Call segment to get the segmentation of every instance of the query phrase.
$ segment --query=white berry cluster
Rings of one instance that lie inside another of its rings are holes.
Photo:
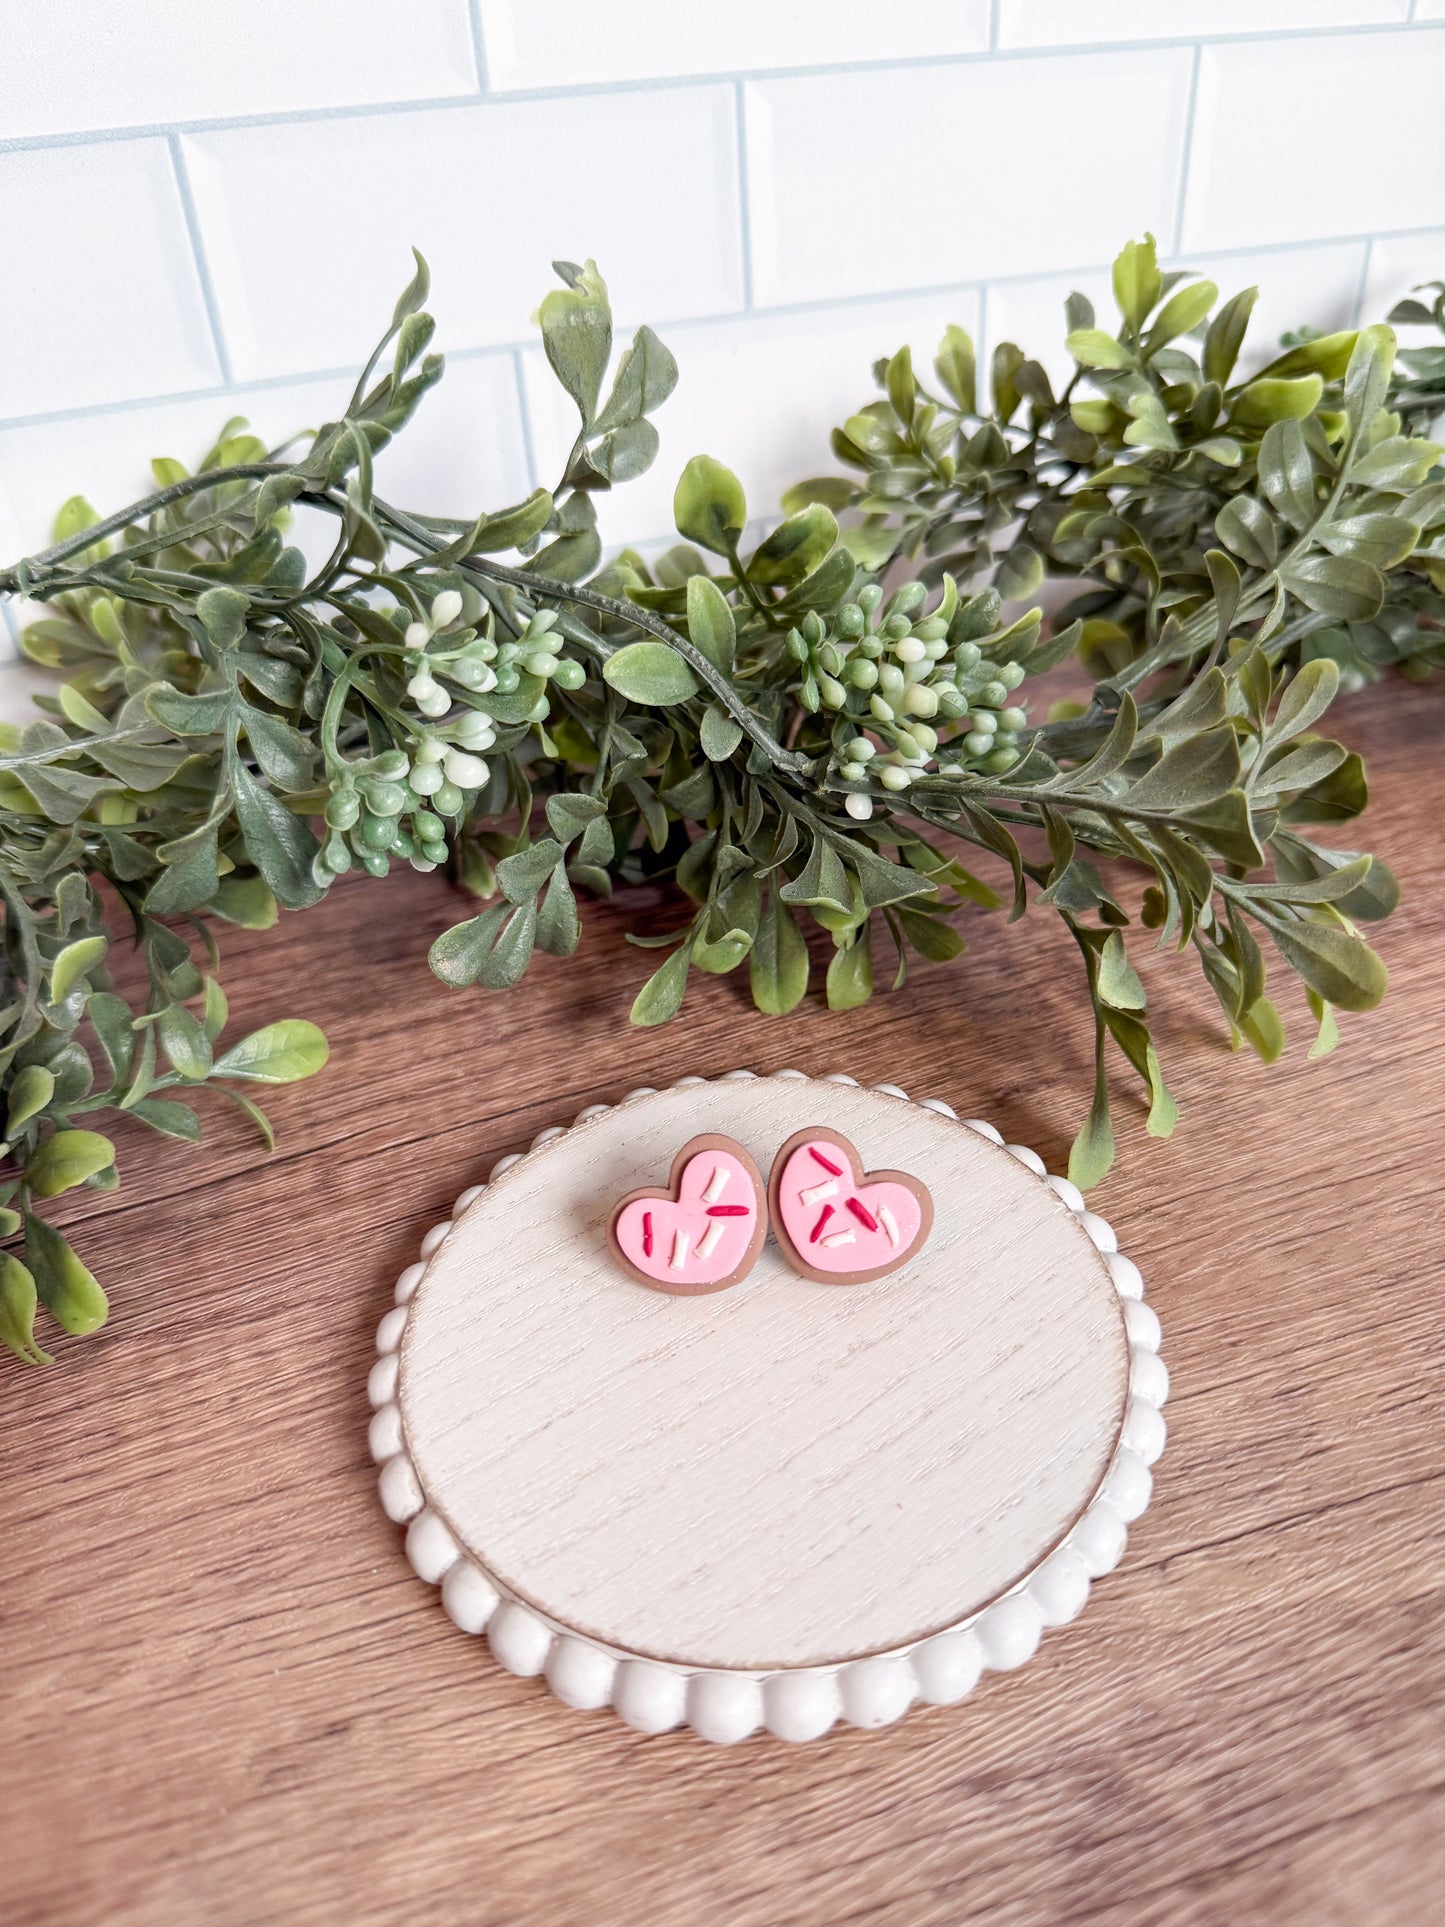
[[[1026,674],[1021,664],[987,662],[976,639],[950,639],[950,624],[941,614],[919,615],[928,592],[916,581],[898,590],[886,603],[877,584],[867,585],[826,624],[812,611],[786,638],[790,651],[803,669],[799,699],[807,710],[834,713],[834,766],[846,782],[876,782],[887,791],[902,791],[916,775],[929,768],[963,768],[1002,773],[1018,759],[1018,733],[1027,726],[1027,712],[1009,701]],[[845,806],[854,817],[865,821],[872,813],[871,798],[862,789],[849,794]]]

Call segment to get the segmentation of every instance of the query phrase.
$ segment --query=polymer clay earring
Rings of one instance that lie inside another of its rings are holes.
[[[892,1273],[923,1247],[933,1225],[933,1203],[927,1187],[909,1174],[892,1170],[866,1172],[851,1140],[825,1127],[811,1127],[794,1134],[780,1148],[770,1169],[769,1196],[771,1224],[785,1259],[797,1273],[817,1281],[839,1284],[864,1283]]]
[[[698,1295],[723,1290],[741,1281],[753,1267],[767,1232],[762,1174],[740,1143],[726,1136],[705,1134],[690,1139],[674,1157],[667,1189],[637,1189],[618,1201],[609,1224],[609,1242],[615,1258],[635,1281],[650,1288],[675,1295]]]

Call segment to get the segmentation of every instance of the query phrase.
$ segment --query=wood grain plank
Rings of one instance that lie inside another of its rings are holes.
[[[3,1837],[7,1923],[632,1922],[1389,1922],[1424,1919],[1445,1878],[1445,1447],[1440,1095],[1445,1086],[1445,974],[1435,869],[1445,797],[1441,691],[1395,687],[1352,702],[1346,730],[1372,754],[1377,790],[1366,839],[1398,864],[1407,899],[1378,942],[1394,973],[1390,998],[1323,1064],[1304,1062],[1306,1024],[1273,1070],[1225,1053],[1186,962],[1142,959],[1185,1124],[1169,1146],[1122,1129],[1123,1161],[1098,1198],[1148,1277],[1175,1382],[1170,1445],[1124,1566],[1022,1674],[991,1679],[968,1704],[795,1752],[766,1741],[727,1751],[564,1713],[538,1686],[499,1673],[410,1575],[374,1499],[362,1390],[372,1331],[421,1232],[506,1149],[631,1085],[748,1063],[916,1082],[1062,1162],[1087,1082],[1089,1040],[1057,933],[970,916],[970,955],[855,1013],[763,1020],[727,980],[708,980],[666,1032],[629,1032],[625,1009],[650,960],[620,945],[631,918],[664,928],[673,914],[649,892],[590,912],[583,951],[500,999],[448,993],[426,977],[425,946],[460,911],[438,878],[396,878],[381,899],[356,887],[270,933],[223,938],[237,1023],[308,1013],[328,1028],[336,1056],[323,1078],[278,1097],[282,1151],[270,1162],[227,1114],[199,1154],[123,1131],[124,1188],[67,1204],[66,1218],[113,1288],[114,1323],[41,1375],[2,1360],[8,1418],[0,1449]]]

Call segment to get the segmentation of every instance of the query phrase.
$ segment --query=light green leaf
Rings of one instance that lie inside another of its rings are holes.
[[[1065,345],[1067,350],[1081,366],[1117,370],[1131,366],[1132,356],[1126,347],[1100,328],[1075,330],[1067,336]]]
[[[698,455],[688,461],[676,489],[674,503],[675,524],[681,534],[711,552],[728,555],[735,546],[747,521],[746,498],[736,475],[708,455]]]
[[[24,1171],[25,1182],[37,1197],[51,1198],[84,1183],[86,1179],[115,1162],[115,1148],[111,1140],[98,1133],[82,1130],[59,1130],[43,1140],[27,1160]]]
[[[272,1023],[245,1037],[215,1062],[213,1075],[269,1084],[291,1083],[315,1075],[326,1063],[330,1052],[324,1035],[315,1024],[305,1020],[287,1019]]]
[[[52,961],[50,990],[51,1002],[61,1003],[79,983],[104,959],[109,946],[105,935],[93,935],[76,940],[65,946]]]
[[[1242,389],[1235,399],[1231,411],[1231,419],[1247,426],[1265,427],[1271,423],[1289,418],[1301,420],[1311,415],[1318,405],[1323,391],[1323,381],[1317,374],[1294,379],[1258,378]]]
[[[0,1341],[25,1362],[41,1365],[51,1363],[51,1358],[34,1339],[34,1323],[38,1300],[35,1280],[28,1268],[12,1252],[0,1252]]]
[[[585,428],[592,425],[611,351],[612,326],[606,286],[593,261],[589,260],[584,268],[570,271],[571,286],[548,293],[541,305],[539,317],[547,360],[578,408]]]
[[[873,991],[873,975],[868,923],[865,922],[846,946],[835,950],[826,974],[826,997],[829,1010],[844,1011],[859,1007],[868,1001]]]
[[[689,637],[723,675],[731,678],[734,668],[736,644],[736,629],[732,611],[721,591],[711,579],[705,576],[692,576],[688,581],[686,595],[687,620]]]
[[[668,645],[660,641],[646,640],[626,645],[609,658],[603,670],[604,681],[627,700],[647,706],[666,706],[686,701],[698,693],[701,684],[684,659]]]
[[[777,890],[769,889],[750,957],[750,988],[756,1009],[768,1015],[786,1015],[800,1003],[807,990],[810,965],[806,942],[790,910],[779,901]]]
[[[5,1129],[7,1138],[13,1139],[25,1123],[45,1109],[50,1102],[55,1090],[55,1077],[51,1070],[42,1065],[32,1064],[17,1070],[8,1090]]]
[[[1203,371],[1206,379],[1222,388],[1228,384],[1247,330],[1249,319],[1258,297],[1258,289],[1252,287],[1241,292],[1225,303],[1211,323],[1206,335],[1203,360]]]
[[[1152,234],[1147,233],[1141,242],[1128,242],[1113,264],[1113,291],[1121,314],[1128,325],[1137,332],[1141,329],[1158,301],[1162,290],[1162,278],[1158,267],[1156,244]]]
[[[26,1217],[25,1242],[26,1262],[33,1276],[39,1299],[64,1330],[72,1335],[88,1335],[104,1323],[108,1312],[107,1296],[61,1232],[33,1213]]]
[[[157,1021],[156,1028],[160,1045],[175,1070],[187,1080],[202,1080],[208,1075],[212,1064],[211,1044],[200,1021],[185,1006],[172,1004],[163,1010]]]
[[[1367,620],[1378,614],[1385,596],[1385,580],[1374,565],[1349,555],[1309,555],[1280,569],[1280,582],[1312,610],[1343,620]]]
[[[631,1007],[630,1022],[643,1027],[657,1026],[670,1020],[681,1009],[690,965],[689,947],[684,943],[670,955],[639,991]]]
[[[966,416],[976,413],[976,359],[973,341],[963,328],[951,324],[945,330],[934,365],[936,375],[946,391]]]
[[[709,704],[703,716],[700,728],[700,742],[704,753],[710,760],[718,762],[726,761],[734,754],[742,740],[743,732],[739,724],[717,704]]]

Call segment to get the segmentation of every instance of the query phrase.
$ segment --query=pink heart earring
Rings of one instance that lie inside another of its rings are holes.
[[[628,1194],[615,1206],[609,1226],[609,1242],[617,1260],[640,1285],[675,1295],[698,1295],[723,1290],[741,1281],[753,1267],[768,1230],[763,1208],[764,1184],[756,1164],[739,1142],[722,1135],[700,1135],[687,1142],[674,1158],[667,1189],[639,1189]]]
[[[771,1222],[784,1257],[797,1273],[820,1282],[851,1284],[876,1280],[899,1268],[924,1245],[933,1224],[933,1203],[928,1189],[917,1178],[891,1169],[865,1173],[857,1151],[848,1139],[825,1127],[812,1127],[792,1135],[777,1153],[770,1172],[769,1199]]]

